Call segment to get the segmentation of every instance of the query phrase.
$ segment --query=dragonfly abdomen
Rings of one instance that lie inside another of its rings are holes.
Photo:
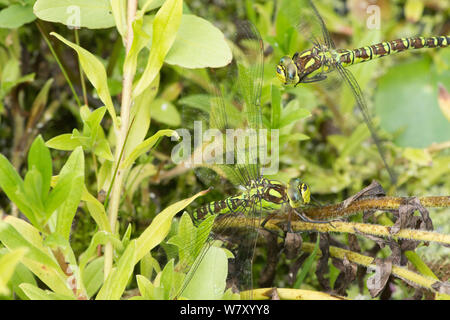
[[[383,42],[372,45],[359,48],[353,50],[341,49],[337,50],[340,62],[344,67],[355,64],[371,60],[410,49],[432,48],[441,47],[446,47],[450,45],[450,36],[439,36],[437,37],[418,37],[402,38]]]
[[[238,196],[233,196],[222,200],[211,202],[199,208],[194,211],[193,216],[195,220],[203,220],[209,216],[207,215],[224,214],[235,211],[238,208],[243,206],[244,202],[247,201],[245,196],[242,194]]]

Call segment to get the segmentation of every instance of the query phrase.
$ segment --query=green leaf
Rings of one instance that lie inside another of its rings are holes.
[[[91,239],[89,246],[81,255],[79,261],[79,268],[81,273],[83,272],[85,267],[91,259],[96,258],[96,250],[99,245],[104,245],[107,243],[111,242],[115,248],[119,251],[123,250],[122,242],[114,235],[110,233],[103,231],[97,231]]]
[[[33,7],[30,5],[25,5],[25,6],[18,4],[14,4],[0,11],[0,28],[9,28],[11,29],[18,28],[27,23],[34,21],[36,17],[33,13]]]
[[[93,196],[89,192],[85,186],[83,186],[83,191],[81,200],[85,201],[89,212],[92,217],[95,221],[100,230],[103,231],[110,232],[110,226],[105,209],[102,203]]]
[[[43,290],[34,285],[28,283],[24,283],[19,286],[31,300],[76,300],[75,297],[55,293],[48,290]]]
[[[174,41],[181,21],[182,11],[182,0],[167,0],[158,11],[155,17],[153,25],[153,40],[152,47],[148,61],[142,76],[138,81],[133,90],[133,96],[136,97],[140,95],[153,81],[159,72],[163,64],[166,55]]]
[[[55,137],[47,141],[45,144],[47,147],[59,150],[63,150],[70,151],[82,145],[79,139],[75,138],[73,134],[67,133],[69,134],[62,134]]]
[[[25,248],[19,248],[0,256],[0,295],[5,295],[9,294],[8,284],[14,272],[17,265],[23,257],[28,250]]]
[[[127,26],[126,16],[127,10],[126,6],[127,2],[122,0],[110,0],[110,4],[116,27],[120,35],[124,38],[126,34]]]
[[[288,104],[282,111],[281,120],[279,124],[280,128],[307,117],[310,116],[310,112],[306,109],[302,108],[299,107],[298,103],[294,99],[293,102]]]
[[[110,1],[106,0],[97,0],[93,1],[83,0],[37,0],[34,6],[34,12],[38,18],[47,21],[61,23],[70,27],[84,27],[92,29],[110,28],[115,25],[114,17],[111,11]]]
[[[9,287],[13,294],[20,298],[22,300],[30,300],[25,294],[22,289],[18,286],[23,283],[28,283],[36,285],[36,281],[33,275],[23,264],[19,262],[16,266],[15,270],[9,281]],[[0,249],[0,256],[10,251],[6,248]]]
[[[166,124],[170,126],[176,127],[180,126],[181,122],[181,117],[176,107],[171,103],[162,99],[156,99],[150,104],[150,108],[151,114],[153,119],[161,123]]]
[[[80,147],[74,150],[61,170],[60,174],[60,178],[55,188],[61,183],[70,184],[70,189],[66,195],[66,199],[58,208],[56,228],[55,231],[61,235],[66,239],[69,239],[73,219],[81,199],[84,183],[84,156],[82,148]]]
[[[136,240],[132,240],[129,244],[120,258],[115,269],[111,272],[96,297],[97,300],[116,300],[120,299],[133,272],[136,259]]]
[[[154,218],[152,222],[136,240],[136,263],[163,240],[167,235],[170,229],[171,223],[173,218],[176,214],[187,206],[198,197],[203,195],[208,191],[202,191],[190,198],[182,200],[173,204],[165,209],[161,212]]]
[[[28,250],[25,256],[22,260],[22,263],[53,291],[65,295],[72,296],[73,293],[67,284],[67,277],[63,272],[54,258],[46,248],[42,249],[42,244],[29,241],[37,236],[25,237],[27,235],[23,232],[23,228],[18,230],[8,221],[16,221],[21,219],[14,219],[0,220],[0,240],[4,246],[11,250],[26,247]],[[31,225],[26,229],[35,230]]]
[[[180,27],[175,40],[166,57],[165,62],[169,64],[178,65],[187,68],[206,68],[204,67],[217,68],[222,67],[230,63],[232,59],[232,53],[230,48],[227,43],[224,35],[221,31],[208,21],[195,15],[183,15],[181,21]]]
[[[182,292],[182,296],[186,298],[195,300],[198,299],[206,299],[210,300],[221,299],[226,288],[226,280],[228,272],[228,259],[224,250],[215,246],[211,246],[203,257],[195,272],[186,287]],[[214,269],[214,273],[210,271]]]
[[[450,70],[436,68],[427,56],[404,63],[398,63],[389,68],[385,75],[379,79],[375,97],[375,109],[381,120],[380,125],[383,129],[395,135],[395,143],[401,147],[425,148],[434,143],[450,141],[450,123],[442,113],[438,103],[438,83],[442,83],[444,87],[450,88]],[[441,59],[450,60],[449,50],[443,49]]]
[[[56,37],[67,45],[72,48],[78,53],[79,59],[81,66],[87,77],[92,84],[95,88],[101,101],[104,103],[116,127],[118,126],[116,114],[107,83],[107,76],[106,71],[103,65],[93,54],[81,47],[67,40],[63,37],[55,32],[51,32],[50,34]]]
[[[14,168],[10,163],[7,158],[0,154],[0,187],[11,201],[16,204],[19,209],[33,224],[37,225],[37,220],[29,203],[25,195],[24,182]]]
[[[88,297],[92,297],[100,288],[103,283],[104,274],[103,273],[104,261],[104,257],[98,257],[88,264],[84,271],[82,276]]]
[[[172,136],[177,133],[173,130],[167,129],[165,130],[160,130],[151,137],[145,140],[136,147],[127,158],[123,161],[121,165],[121,169],[127,168],[131,166],[136,159],[141,155],[151,149],[156,142],[157,142],[160,137],[165,136]]]
[[[28,169],[30,170],[36,168],[40,174],[42,179],[42,189],[40,193],[43,198],[41,199],[44,201],[50,189],[50,185],[52,174],[52,161],[49,149],[45,145],[44,141],[40,135],[34,140],[31,146],[28,155]]]
[[[297,276],[296,281],[294,285],[294,288],[300,288],[300,286],[310,270],[319,250],[319,242],[320,238],[318,236],[316,242],[316,243],[312,253],[311,253],[305,261],[302,268]]]

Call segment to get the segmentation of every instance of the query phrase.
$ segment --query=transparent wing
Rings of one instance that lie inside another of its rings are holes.
[[[377,147],[378,151],[385,166],[390,176],[391,180],[395,184],[396,178],[394,172],[390,168],[387,163],[385,157],[385,152],[381,142],[377,134],[375,129],[363,94],[356,80],[350,71],[346,69],[340,64],[336,64],[336,70],[339,74],[345,83],[350,89],[353,94],[359,108],[362,114],[368,128]]]
[[[218,72],[212,72],[211,76],[213,80],[213,94],[210,100],[209,131],[216,138],[207,147],[207,154],[214,153],[213,161],[209,164],[225,174],[232,184],[246,186],[260,177],[260,167],[259,146],[264,139],[260,139],[260,131],[262,127],[262,120],[260,100],[263,77],[263,44],[259,33],[255,27],[248,22],[242,22],[237,25],[235,38],[232,43],[233,61],[231,65],[227,67],[228,71],[225,83],[218,84]]]
[[[231,206],[226,203],[230,211],[217,216],[212,226],[212,231],[209,235],[211,228],[205,227],[204,222],[198,221],[199,227],[194,233],[196,238],[186,241],[174,239],[180,253],[179,269],[184,269],[186,275],[176,297],[188,296],[192,286],[196,279],[197,270],[202,268],[202,264],[209,256],[219,239],[234,254],[228,275],[228,286],[239,290],[252,289],[252,261],[258,234],[257,228],[261,214],[261,203],[259,198],[249,192],[250,184],[261,178],[259,153],[262,118],[260,101],[263,78],[263,43],[257,30],[249,21],[237,24],[235,36],[232,42],[233,61],[226,69],[225,81],[220,81],[223,76],[222,70],[215,70],[210,72],[211,85],[207,108],[203,108],[205,112],[199,112],[198,120],[204,130],[199,131],[204,139],[194,153],[201,149],[202,166],[212,168],[217,172],[221,172],[236,186],[240,185],[245,187],[238,206],[231,210]],[[205,122],[205,114],[209,120]],[[219,267],[219,260],[215,266]]]

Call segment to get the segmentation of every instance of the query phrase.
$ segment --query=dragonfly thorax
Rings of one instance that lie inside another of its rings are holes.
[[[332,57],[329,51],[326,47],[320,45],[299,53],[295,53],[292,58],[285,56],[282,58],[277,66],[277,78],[286,85],[297,84],[303,82],[311,82],[321,80],[323,79],[315,76],[319,73],[327,72],[331,61]]]

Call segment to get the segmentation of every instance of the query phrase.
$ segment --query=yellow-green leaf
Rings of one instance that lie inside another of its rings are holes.
[[[136,97],[140,95],[152,82],[160,70],[163,64],[165,56],[171,47],[175,39],[181,21],[182,11],[182,0],[167,0],[156,14],[153,26],[153,36],[152,47],[148,61],[142,77],[138,81],[133,91],[133,96]]]
[[[146,152],[157,142],[160,137],[165,136],[170,136],[177,135],[177,133],[173,130],[167,129],[165,130],[160,130],[151,137],[145,140],[136,147],[130,154],[122,163],[121,165],[121,169],[125,169],[132,165],[135,160],[141,155]]]
[[[190,198],[179,201],[165,209],[156,216],[150,225],[136,240],[136,257],[135,264],[141,259],[151,250],[161,242],[167,235],[170,229],[173,217],[187,206],[193,201],[200,196],[205,194],[209,191],[207,190],[198,193]]]
[[[85,49],[69,41],[60,35],[54,32],[50,34],[56,37],[70,47],[74,49],[77,53],[82,67],[87,77],[97,91],[99,97],[106,107],[111,116],[115,126],[118,127],[118,122],[115,111],[114,107],[108,87],[107,82],[107,76],[106,71],[102,63],[91,53]]]
[[[0,257],[0,294],[5,295],[9,295],[9,290],[7,285],[14,272],[15,268],[25,254],[27,250],[26,248],[18,248]]]

